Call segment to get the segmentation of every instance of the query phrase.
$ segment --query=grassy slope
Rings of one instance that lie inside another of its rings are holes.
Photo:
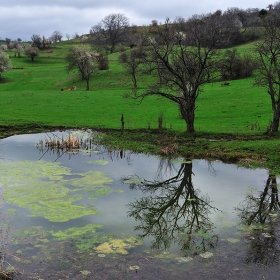
[[[1,108],[0,115],[0,126],[47,126],[86,127],[116,129],[120,128],[120,116],[124,113],[125,121],[125,127],[131,129],[147,129],[149,124],[153,130],[157,127],[157,120],[161,110],[164,114],[164,123],[166,128],[171,128],[177,135],[180,142],[181,151],[187,154],[191,151],[190,155],[199,156],[206,154],[222,158],[227,154],[230,158],[241,157],[245,158],[260,155],[271,160],[274,166],[279,154],[275,157],[278,147],[275,140],[259,140],[263,135],[272,116],[270,101],[265,89],[253,87],[253,79],[231,81],[229,86],[221,87],[221,82],[205,85],[203,93],[198,97],[195,125],[198,136],[202,139],[207,138],[228,137],[228,135],[247,137],[246,142],[239,140],[230,143],[202,142],[197,145],[189,145],[187,149],[183,143],[189,136],[184,133],[186,128],[184,121],[180,119],[177,107],[167,100],[154,98],[147,99],[140,104],[136,104],[133,100],[122,97],[130,89],[131,81],[117,62],[118,53],[109,56],[110,66],[109,71],[101,71],[91,79],[89,92],[85,90],[85,82],[80,80],[76,73],[66,73],[64,58],[68,48],[79,42],[67,41],[58,44],[50,50],[43,51],[33,62],[28,57],[15,58],[11,56],[14,67],[24,69],[15,69],[4,74],[4,82],[0,83]],[[75,91],[61,91],[60,89],[65,86],[70,87],[75,85],[79,88]],[[253,44],[239,46],[241,51],[251,51]],[[150,137],[150,141],[157,144],[157,140]],[[144,148],[143,139],[148,140],[146,135],[141,140]],[[140,141],[138,136],[134,141]],[[254,140],[248,142],[248,137]],[[273,148],[269,151],[268,146]],[[124,135],[122,142],[125,142]]]

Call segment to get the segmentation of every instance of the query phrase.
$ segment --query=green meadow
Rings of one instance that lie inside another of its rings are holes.
[[[188,157],[209,157],[248,163],[260,164],[278,170],[279,152],[278,135],[268,136],[265,133],[272,117],[270,100],[265,88],[254,87],[254,78],[230,81],[228,86],[223,86],[221,81],[205,85],[201,94],[197,100],[197,104],[195,124],[196,134],[186,134],[186,124],[179,116],[179,112],[176,105],[167,100],[153,97],[147,98],[142,103],[125,97],[132,85],[131,79],[118,62],[119,52],[109,55],[109,70],[98,71],[91,79],[89,92],[86,88],[86,83],[74,72],[66,72],[65,56],[69,47],[80,42],[71,40],[55,44],[49,49],[40,52],[40,56],[32,60],[26,56],[14,57],[13,52],[9,52],[14,69],[3,74],[0,83],[1,108],[0,115],[0,124],[2,137],[7,135],[7,129],[12,133],[16,132],[38,131],[42,129],[71,128],[92,128],[111,132],[103,138],[112,146],[118,148],[129,148],[141,151],[159,152],[158,141],[164,137],[168,137],[178,143],[178,152]],[[239,46],[240,51],[253,52],[254,44]],[[158,116],[163,113],[163,129],[158,130]],[[125,128],[124,134],[120,134],[121,118],[124,114]],[[78,90],[72,91],[60,91],[64,87],[70,87],[76,85]],[[140,85],[145,88],[145,81]]]

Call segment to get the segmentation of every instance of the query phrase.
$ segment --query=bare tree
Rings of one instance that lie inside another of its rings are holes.
[[[62,33],[61,32],[56,30],[56,31],[53,32],[50,38],[50,39],[53,43],[60,42],[61,42],[61,41],[63,37]]]
[[[26,47],[24,50],[25,55],[29,56],[30,57],[33,62],[34,60],[34,58],[39,56],[40,51],[39,50],[37,47],[33,47],[29,46],[30,47]]]
[[[12,65],[11,61],[9,57],[5,52],[1,51],[0,52],[0,78],[2,77],[2,73],[7,71],[11,69],[12,67]]]
[[[263,32],[262,36],[263,40],[258,42],[256,47],[256,51],[258,55],[259,73],[256,79],[256,85],[266,88],[271,100],[273,115],[272,121],[270,127],[268,128],[268,132],[277,132],[279,127],[280,111],[280,17],[278,14],[274,13],[263,19]]]
[[[119,57],[119,61],[124,67],[129,75],[131,76],[133,84],[134,89],[137,89],[137,80],[136,78],[137,74],[140,70],[140,66],[146,54],[143,52],[142,48],[138,48],[134,50],[131,50],[128,54],[127,52],[123,52]]]
[[[98,70],[97,58],[97,54],[96,53],[91,51],[90,47],[86,45],[80,45],[82,46],[78,46],[70,48],[68,53],[66,57],[67,67],[67,71],[78,70],[79,74],[83,80],[86,80],[86,90],[89,90],[89,81],[94,72]]]
[[[97,44],[105,49],[107,49],[112,53],[114,52],[117,45],[121,43],[124,43],[127,39],[127,32],[129,25],[129,21],[127,17],[124,16],[126,15],[120,14],[111,14],[107,16],[100,22],[100,23],[95,26],[92,27],[90,31],[94,39]]]
[[[221,59],[219,62],[219,69],[221,73],[222,78],[225,80],[231,80],[249,77],[252,76],[254,71],[257,67],[257,63],[254,59],[253,56],[248,53],[243,53],[240,55],[235,48],[231,50],[229,49],[226,50]]]
[[[222,29],[221,22],[217,16],[211,14],[206,16],[194,16],[186,22],[186,33],[179,32],[175,21],[172,25],[167,18],[166,23],[159,27],[156,39],[147,37],[148,47],[144,49],[146,53],[141,63],[141,72],[139,76],[136,72],[131,71],[134,83],[131,97],[136,98],[143,99],[149,96],[158,96],[169,99],[178,105],[180,109],[182,117],[185,120],[188,132],[195,132],[194,122],[195,118],[196,100],[199,95],[202,91],[201,86],[210,81],[211,77],[215,74],[217,49],[224,45],[224,37],[221,31]],[[137,83],[140,78],[153,73],[153,79],[149,79],[150,82],[145,90],[138,90]]]
[[[79,36],[77,32],[74,32],[76,33],[72,35],[72,38],[75,39],[79,38]]]
[[[9,38],[5,38],[5,41],[8,46],[11,41],[11,39]]]
[[[40,35],[33,34],[31,37],[31,42],[32,40],[31,46],[36,48],[41,49],[43,45],[42,43],[42,39]]]

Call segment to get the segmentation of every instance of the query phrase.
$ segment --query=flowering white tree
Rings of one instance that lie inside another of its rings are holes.
[[[23,52],[24,49],[22,45],[18,44],[17,45],[14,49],[13,48],[15,58],[17,54],[19,58],[20,57],[22,52]]]
[[[29,46],[27,47],[26,47],[24,51],[25,55],[30,57],[32,61],[33,61],[35,57],[39,56],[40,51],[39,50],[37,47],[33,47]]]
[[[0,52],[0,79],[2,74],[2,73],[11,69],[12,68],[12,64],[10,59],[8,55],[5,52],[1,51]]]
[[[86,86],[86,90],[89,90],[89,81],[94,72],[98,70],[98,66],[96,53],[92,51],[91,50],[89,46],[85,45],[80,45],[82,46],[77,46],[70,48],[68,53],[66,57],[67,67],[67,71],[78,70],[79,74],[84,81],[85,79],[87,84]]]

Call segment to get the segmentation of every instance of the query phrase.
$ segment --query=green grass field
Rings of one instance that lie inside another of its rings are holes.
[[[29,57],[13,57],[12,51],[10,54],[14,69],[4,73],[0,85],[0,96],[1,100],[0,127],[55,127],[107,129],[119,129],[121,125],[120,118],[124,113],[125,129],[134,130],[151,128],[153,132],[158,126],[158,117],[163,111],[165,131],[186,137],[186,124],[179,116],[179,112],[177,106],[168,100],[151,97],[140,103],[124,97],[131,87],[131,79],[117,61],[120,53],[109,54],[109,70],[99,72],[90,80],[90,90],[86,91],[86,83],[79,78],[76,73],[67,73],[65,69],[65,56],[69,47],[80,42],[71,40],[59,43],[48,50],[42,51],[39,57],[32,62]],[[253,85],[254,77],[240,80],[230,81],[229,86],[221,86],[222,82],[217,82],[205,85],[202,92],[197,101],[197,106],[195,123],[196,135],[201,138],[242,137],[254,139],[250,142],[238,141],[227,143],[221,143],[223,154],[230,154],[243,155],[243,157],[252,157],[253,152],[255,159],[261,153],[269,165],[278,166],[279,158],[278,135],[274,135],[271,144],[264,134],[272,117],[270,99],[265,88],[259,88]],[[194,156],[201,155],[195,152],[204,147],[202,154],[212,149],[217,150],[217,143],[208,144],[192,148]],[[241,51],[252,51],[255,45],[251,44],[239,46]],[[60,91],[65,86],[70,87],[74,85],[78,86],[76,91]],[[142,143],[150,137],[141,137],[142,147],[146,146]],[[182,145],[182,152],[188,149]],[[142,83],[141,87],[145,87],[145,83]],[[181,144],[185,141],[181,139]]]
[[[101,71],[91,79],[89,92],[85,90],[85,82],[80,80],[76,73],[66,73],[64,58],[68,48],[74,44],[71,40],[57,44],[53,49],[42,51],[39,57],[32,62],[29,57],[14,58],[12,51],[10,54],[13,66],[17,68],[3,74],[3,80],[0,84],[0,91],[2,107],[0,115],[0,125],[19,125],[33,123],[52,126],[90,127],[119,128],[121,114],[124,114],[126,127],[131,129],[146,128],[150,125],[152,129],[157,127],[157,120],[161,110],[164,115],[164,123],[166,127],[182,133],[186,128],[185,122],[180,118],[177,106],[169,101],[150,97],[140,104],[130,99],[122,97],[130,90],[131,81],[117,61],[119,53],[115,53],[109,56],[110,66],[109,71]],[[222,87],[221,82],[205,85],[204,90],[197,101],[195,127],[197,132],[254,134],[264,132],[272,115],[269,98],[264,88],[253,87],[253,79],[231,81],[229,86]],[[78,86],[76,91],[60,91],[63,86],[70,87],[74,85]],[[252,43],[246,47],[241,45],[242,49],[252,48]]]

